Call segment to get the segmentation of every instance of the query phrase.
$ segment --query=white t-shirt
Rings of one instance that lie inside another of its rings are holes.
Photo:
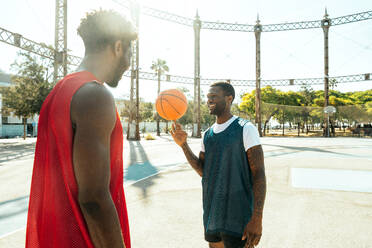
[[[245,151],[254,146],[259,145],[261,144],[257,128],[250,122],[249,122],[244,125],[243,130],[243,140]],[[209,128],[212,128],[214,133],[219,133],[225,130],[234,120],[238,118],[237,116],[233,116],[227,121],[221,124],[215,123]],[[205,152],[204,139],[204,137],[205,131],[202,136],[201,145],[201,152]]]

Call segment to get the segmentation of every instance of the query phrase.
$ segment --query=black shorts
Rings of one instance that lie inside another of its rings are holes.
[[[242,240],[241,237],[239,237],[220,232],[221,233],[217,233],[209,234],[205,233],[205,240],[212,243],[219,242],[223,241],[225,248],[243,248],[246,242],[246,240]]]

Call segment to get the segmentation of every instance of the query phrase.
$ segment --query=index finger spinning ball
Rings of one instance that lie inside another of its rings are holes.
[[[156,102],[155,106],[158,113],[161,117],[167,120],[176,120],[182,117],[185,113],[187,109],[187,100],[184,94],[180,91],[176,89],[168,89],[170,90],[165,90],[161,92],[156,100]]]

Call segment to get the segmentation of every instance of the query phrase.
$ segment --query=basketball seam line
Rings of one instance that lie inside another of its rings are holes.
[[[167,120],[168,118],[168,117],[163,108],[163,106],[162,102],[163,98],[161,94],[160,96],[160,103],[162,111],[166,118]]]
[[[187,104],[187,102],[182,98],[176,95],[170,94],[163,94],[163,93],[159,95],[164,96],[162,95],[167,96],[171,96],[175,97],[179,99],[185,103]]]
[[[172,105],[171,104],[166,98],[164,100],[168,102],[171,107],[180,115],[181,115],[176,108]]]

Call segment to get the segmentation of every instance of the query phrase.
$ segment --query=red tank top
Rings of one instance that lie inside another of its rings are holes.
[[[98,81],[93,74],[86,71],[68,75],[57,83],[44,102],[39,116],[38,131],[31,187],[26,234],[26,248],[43,248],[47,247],[60,248],[94,248],[93,244],[77,200],[78,190],[72,162],[73,130],[70,115],[70,106],[71,100],[76,91],[87,82]],[[119,116],[117,113],[117,121],[111,135],[110,153],[111,167],[110,192],[117,210],[126,247],[130,248],[130,240],[129,227],[123,185],[123,163],[122,159],[123,141],[123,132]]]

